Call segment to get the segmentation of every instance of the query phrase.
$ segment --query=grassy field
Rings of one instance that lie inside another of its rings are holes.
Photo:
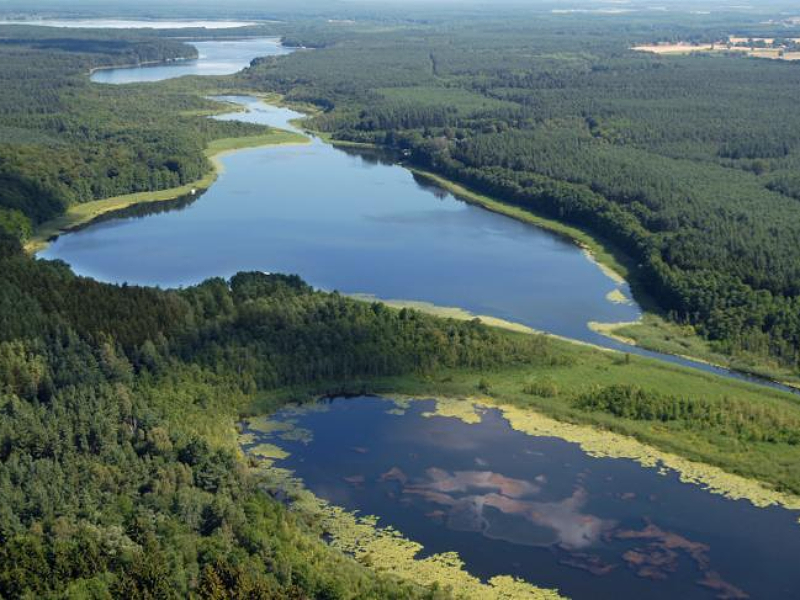
[[[774,60],[796,61],[800,59],[800,52],[790,51],[780,48],[769,48],[733,46],[729,48],[725,43],[719,42],[714,44],[708,43],[695,45],[687,43],[659,44],[637,46],[632,49],[641,52],[646,52],[663,55],[687,55],[699,52],[706,53],[738,53],[753,58],[762,58]]]
[[[274,130],[262,135],[215,140],[208,146],[206,153],[212,165],[211,170],[201,179],[179,187],[156,191],[128,194],[71,206],[64,214],[40,225],[25,246],[27,253],[34,254],[40,252],[48,246],[50,240],[59,235],[82,226],[102,215],[120,210],[134,205],[167,201],[208,189],[216,180],[223,168],[220,158],[226,154],[241,149],[272,145],[288,145],[309,143],[308,138],[299,134],[280,130]]]

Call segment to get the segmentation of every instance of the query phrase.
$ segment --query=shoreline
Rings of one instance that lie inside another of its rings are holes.
[[[534,213],[474,191],[461,184],[429,171],[399,162],[400,166],[442,188],[463,201],[493,212],[546,230],[560,236],[578,246],[589,260],[617,285],[629,285],[634,298],[643,312],[637,321],[613,324],[586,323],[590,329],[612,340],[637,348],[697,363],[697,369],[704,365],[724,369],[734,375],[744,375],[762,381],[762,385],[776,384],[785,387],[785,391],[797,393],[800,388],[800,383],[763,373],[757,370],[722,364],[697,355],[666,351],[656,346],[613,334],[613,329],[628,326],[643,326],[646,316],[660,317],[658,312],[648,309],[653,303],[642,289],[634,290],[637,284],[629,279],[631,273],[619,251],[579,228]],[[50,241],[65,233],[86,225],[98,217],[139,204],[172,200],[188,194],[207,190],[224,170],[220,160],[225,154],[241,149],[272,145],[310,144],[311,139],[298,133],[275,129],[274,133],[250,138],[268,137],[274,134],[304,137],[303,141],[277,142],[266,140],[248,144],[248,138],[228,138],[212,142],[207,150],[207,155],[212,164],[212,171],[197,182],[169,190],[132,194],[76,205],[70,208],[67,213],[39,226],[24,247],[27,252],[34,255],[48,247]],[[256,98],[264,103],[293,109],[306,115],[292,123],[305,133],[333,146],[380,148],[377,144],[338,142],[327,134],[306,126],[304,122],[317,112],[311,106],[286,102],[280,94],[267,92],[257,93],[243,90],[239,93]],[[454,307],[432,307],[436,311],[460,311],[502,328],[519,330],[520,325],[478,316]],[[545,332],[537,332],[573,343],[615,352],[614,349]],[[427,304],[399,299],[398,303],[414,304],[418,307]],[[215,143],[224,146],[214,150]]]
[[[185,196],[201,194],[209,189],[224,172],[222,158],[237,151],[262,147],[277,146],[304,145],[311,142],[307,137],[303,140],[281,139],[289,136],[301,138],[300,134],[274,128],[271,132],[257,136],[247,136],[235,138],[224,138],[211,142],[205,153],[211,164],[211,170],[199,180],[177,187],[154,191],[132,193],[73,205],[63,214],[39,225],[24,246],[25,251],[30,255],[35,255],[47,249],[52,241],[62,235],[76,230],[89,224],[96,219],[135,206],[171,201]]]
[[[797,394],[800,390],[800,380],[792,380],[790,375],[785,377],[770,373],[766,365],[762,368],[755,366],[745,367],[710,359],[700,354],[685,353],[669,351],[655,344],[644,343],[634,338],[615,334],[614,330],[625,327],[645,327],[648,317],[665,319],[659,311],[652,308],[655,304],[648,294],[631,275],[631,271],[624,263],[631,260],[610,244],[579,228],[539,215],[472,190],[466,186],[436,173],[415,166],[397,162],[412,173],[449,192],[463,201],[490,211],[546,230],[560,236],[579,247],[590,261],[597,265],[603,273],[618,285],[628,284],[633,298],[641,309],[641,314],[637,321],[614,323],[602,323],[590,321],[586,324],[591,330],[611,340],[639,349],[696,363],[695,369],[704,365],[728,371],[732,377],[737,375],[752,379],[753,384],[768,387],[782,386],[785,392]],[[305,126],[305,130],[333,146],[372,148],[383,148],[378,144],[333,140],[330,135]],[[540,332],[555,338],[610,351],[617,350],[552,334]],[[696,341],[704,343],[703,338],[695,337]],[[300,106],[295,108],[300,111],[304,110]]]
[[[576,227],[545,217],[474,191],[459,183],[427,170],[409,165],[402,165],[409,171],[444,189],[463,201],[490,211],[549,231],[577,245],[589,259],[601,269],[603,273],[618,285],[626,284],[631,285],[629,278],[630,272],[615,255],[614,250],[588,233]]]
[[[199,55],[198,56],[186,57],[178,57],[170,59],[158,60],[143,61],[136,63],[129,63],[118,65],[104,65],[91,68],[88,72],[89,77],[90,77],[99,71],[121,69],[130,69],[149,66],[164,65],[168,65],[177,62],[181,62],[193,60],[197,60]],[[101,84],[98,82],[91,82],[97,84]]]
[[[517,322],[487,315],[476,314],[460,307],[438,305],[427,301],[402,299],[383,299],[371,294],[364,293],[342,294],[349,298],[362,302],[378,302],[390,308],[397,310],[405,308],[433,316],[461,321],[470,321],[476,319],[486,326],[516,333],[528,335],[535,335],[603,352],[614,354],[624,354],[623,351],[537,329]]]
[[[616,334],[614,330],[626,327],[644,327],[647,317],[663,318],[658,312],[647,308],[653,303],[643,290],[645,298],[638,297],[634,289],[638,285],[629,278],[630,272],[615,255],[614,249],[581,229],[536,214],[473,191],[465,186],[432,172],[412,166],[404,165],[411,172],[448,191],[461,200],[499,214],[545,229],[570,241],[582,249],[588,259],[594,263],[611,279],[618,285],[628,284],[634,299],[642,310],[638,320],[620,323],[606,323],[590,322],[586,324],[591,330],[612,340],[637,348],[721,369],[761,381],[765,384],[775,384],[786,387],[788,391],[796,393],[800,388],[800,382],[772,374],[755,366],[747,368],[710,359],[700,354],[683,353],[667,351],[656,344],[647,344],[631,337]],[[705,341],[697,336],[699,342]],[[568,340],[581,343],[577,340]]]
[[[577,446],[589,458],[633,461],[643,470],[653,470],[663,476],[673,474],[681,484],[697,487],[705,493],[722,497],[731,502],[746,502],[757,510],[775,508],[791,512],[799,524],[800,496],[776,488],[765,481],[739,474],[730,470],[639,439],[633,435],[593,424],[569,421],[537,408],[519,406],[502,398],[458,394],[438,393],[423,397],[418,394],[383,392],[373,393],[396,407],[386,411],[401,417],[413,402],[434,400],[434,410],[422,414],[426,418],[438,417],[457,419],[468,425],[482,423],[484,410],[497,409],[513,430],[531,437],[553,437]],[[357,560],[369,559],[369,566],[387,569],[402,577],[431,577],[427,563],[437,554],[425,559],[419,555],[425,546],[401,531],[382,528],[377,517],[360,515],[358,511],[345,509],[339,503],[324,500],[308,489],[306,481],[290,468],[275,463],[289,456],[289,450],[279,441],[281,428],[271,428],[276,413],[283,409],[302,411],[309,406],[305,403],[289,404],[241,415],[238,427],[237,452],[241,460],[249,464],[252,473],[270,488],[283,490],[294,509],[319,518],[325,523],[331,546],[350,552]],[[560,598],[556,591],[540,586],[536,579],[519,580],[530,586],[523,589],[535,598]],[[475,594],[483,590],[470,584],[471,572],[461,563],[455,580]],[[253,430],[268,434],[259,446],[253,446]],[[312,394],[311,403],[323,401],[331,396]],[[375,559],[384,555],[394,560],[385,563]],[[440,579],[443,573],[437,568],[434,579]],[[499,578],[493,578],[483,584],[499,583]],[[370,391],[359,395],[373,395]]]

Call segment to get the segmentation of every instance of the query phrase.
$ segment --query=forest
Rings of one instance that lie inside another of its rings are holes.
[[[483,21],[440,30],[435,23],[335,27],[315,21],[283,28],[285,40],[314,50],[258,61],[240,77],[119,88],[90,85],[86,73],[93,68],[192,55],[191,47],[154,33],[58,31],[0,27],[0,598],[287,598],[450,598],[447,588],[425,588],[375,572],[327,546],[320,525],[266,493],[236,444],[236,423],[252,410],[332,392],[390,391],[486,397],[568,421],[602,427],[787,492],[800,493],[800,408],[791,396],[615,353],[600,352],[542,336],[506,332],[472,321],[444,319],[314,290],[295,275],[244,273],[179,290],[105,284],[75,275],[65,263],[28,257],[21,246],[36,226],[76,203],[136,191],[162,189],[195,179],[210,168],[202,151],[214,139],[263,133],[260,127],[203,118],[217,106],[203,96],[223,88],[281,92],[289,102],[312,103],[321,109],[312,124],[339,139],[372,142],[408,151],[412,162],[521,206],[577,224],[610,240],[639,262],[637,274],[676,321],[691,323],[730,352],[761,353],[797,365],[799,337],[797,140],[800,123],[791,101],[799,74],[794,65],[728,57],[661,58],[630,53],[628,46],[654,37],[634,21],[623,37],[595,20],[565,34],[550,23]],[[660,36],[686,35],[686,29],[665,25]]]
[[[623,30],[602,19],[573,20],[569,31],[549,18],[512,22],[495,20],[441,30],[422,25],[377,33],[357,27],[297,32],[291,40],[317,50],[257,62],[239,77],[242,85],[284,93],[287,100],[315,104],[323,110],[311,125],[336,139],[380,144],[403,150],[413,164],[530,211],[576,225],[597,236],[632,264],[631,278],[670,320],[695,327],[720,352],[777,362],[796,373],[800,357],[800,209],[797,170],[800,165],[800,117],[794,99],[800,76],[796,63],[724,55],[660,56],[630,51],[633,44],[672,39],[712,39],[725,30],[715,21],[693,29],[668,19],[656,25],[632,19]],[[745,35],[770,34],[771,25],[729,24],[727,28]]]

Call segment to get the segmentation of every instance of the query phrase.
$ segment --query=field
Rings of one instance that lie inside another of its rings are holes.
[[[760,47],[749,44],[748,38],[737,38],[733,37],[729,39],[730,44],[724,41],[720,42],[694,44],[685,42],[642,45],[633,46],[632,50],[662,55],[687,55],[698,52],[707,53],[725,53],[729,52],[740,53],[749,57],[791,61],[800,60],[800,50],[790,49],[779,47]],[[774,38],[755,38],[754,41],[770,45],[774,42]],[[798,40],[792,39],[795,45]]]

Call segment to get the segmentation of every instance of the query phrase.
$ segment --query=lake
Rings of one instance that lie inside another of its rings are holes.
[[[422,415],[434,407],[433,401],[412,401],[401,416],[392,401],[371,397],[329,400],[306,410],[293,408],[276,413],[270,421],[284,424],[268,434],[244,427],[253,437],[246,450],[267,442],[291,453],[275,465],[292,470],[314,494],[344,508],[380,517],[379,526],[391,526],[425,547],[424,554],[457,551],[471,573],[484,579],[508,573],[576,599],[646,598],[653,600],[736,598],[794,598],[800,588],[796,559],[800,550],[800,527],[797,513],[777,508],[759,509],[744,501],[734,501],[679,481],[675,473],[662,474],[626,459],[590,457],[576,444],[550,437],[535,437],[513,430],[497,410],[486,409],[479,424],[468,424],[456,418]]]
[[[199,53],[198,59],[176,61],[165,64],[157,64],[125,69],[101,69],[93,72],[91,79],[94,83],[117,84],[158,81],[188,75],[227,75],[235,73],[248,66],[253,58],[264,56],[275,56],[290,53],[291,49],[282,46],[278,38],[258,38],[254,39],[217,41],[193,42]]]
[[[609,302],[607,295],[619,287],[571,242],[543,230],[462,202],[443,190],[418,179],[383,151],[333,147],[316,139],[306,146],[258,148],[224,156],[224,173],[202,198],[179,211],[144,218],[107,221],[59,238],[42,256],[67,260],[77,272],[102,280],[166,286],[188,285],[212,276],[229,276],[240,270],[297,273],[316,287],[348,293],[371,294],[384,299],[414,299],[498,317],[573,338],[598,342],[606,339],[587,328],[587,321],[628,321],[639,317],[637,306]],[[225,116],[289,129],[289,120],[302,115],[293,111],[266,106],[251,98],[226,98],[249,107],[250,113]]]
[[[554,438],[528,436],[512,429],[499,412],[488,409],[478,425],[451,418],[422,416],[432,402],[413,402],[401,417],[392,403],[375,397],[328,401],[325,411],[281,411],[273,418],[287,426],[271,434],[252,430],[253,444],[276,443],[291,454],[277,465],[293,470],[315,494],[345,508],[375,515],[425,547],[427,553],[458,551],[470,572],[482,578],[508,573],[575,598],[707,599],[712,598],[791,598],[800,587],[800,574],[794,566],[800,547],[796,514],[779,508],[757,509],[745,501],[732,501],[628,460],[590,457],[575,444]],[[42,256],[66,260],[79,273],[105,281],[172,286],[190,285],[211,276],[228,276],[240,270],[298,273],[316,287],[389,299],[415,299],[499,317],[580,340],[620,346],[588,329],[587,321],[631,321],[641,313],[636,303],[616,304],[607,298],[615,289],[630,297],[628,285],[613,282],[572,243],[548,232],[472,206],[414,176],[391,155],[375,150],[336,148],[315,139],[308,145],[249,149],[223,157],[224,171],[215,185],[201,197],[130,209],[55,240]],[[288,128],[300,114],[241,96],[224,98],[249,109],[220,117]],[[254,40],[232,47],[230,42],[208,42],[198,63],[226,60],[244,64],[267,47],[283,52],[272,40]],[[100,72],[109,84],[172,77],[191,65],[176,64]],[[285,435],[291,420],[295,435]]]
[[[473,206],[415,176],[396,161],[398,157],[376,150],[335,147],[314,138],[309,145],[256,148],[224,156],[224,171],[211,189],[194,202],[179,202],[180,211],[166,212],[158,208],[136,210],[136,218],[105,219],[59,238],[40,256],[67,261],[76,272],[104,281],[165,286],[187,286],[213,276],[229,276],[240,270],[296,273],[318,288],[385,299],[422,301],[513,321],[550,333],[745,380],[750,378],[721,368],[624,345],[589,329],[588,322],[629,322],[642,315],[636,302],[620,303],[611,300],[617,292],[630,299],[629,285],[615,283],[573,243],[545,230]],[[187,74],[234,73],[258,56],[291,52],[273,39],[197,42],[200,60],[94,72],[93,80],[114,83],[153,81]],[[227,97],[228,101],[247,107],[248,112],[234,112],[218,118],[242,120],[292,130],[291,120],[304,116],[288,109],[269,106],[250,97]],[[790,391],[786,386],[760,381],[764,384]]]

